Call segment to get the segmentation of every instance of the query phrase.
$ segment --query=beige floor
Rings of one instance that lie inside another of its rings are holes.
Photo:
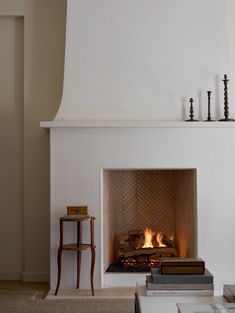
[[[29,282],[9,281],[0,281],[0,293],[3,294],[7,294],[32,295],[32,297],[43,298],[45,298],[49,290],[49,283],[39,283]]]
[[[84,298],[97,299],[120,299],[118,298],[127,299],[134,299],[135,287],[115,288],[109,288],[95,289],[95,296],[91,296],[91,291],[88,289],[83,289],[79,290],[75,289],[66,290],[60,289],[56,297],[54,294],[54,290],[49,290],[49,284],[47,283],[20,282],[15,281],[0,281],[0,294],[11,294],[28,295],[33,298],[60,299],[76,299],[76,298],[80,299]]]
[[[96,299],[98,298],[103,299],[107,298],[108,299],[116,299],[120,298],[125,299],[134,299],[134,296],[136,288],[134,287],[124,287],[120,288],[116,287],[118,288],[109,288],[95,289],[95,294],[93,297],[91,294],[91,290],[89,289],[83,289],[79,290],[75,289],[63,290],[59,290],[57,296],[54,296],[54,290],[50,290],[45,298],[50,299],[54,299],[59,298],[57,299],[75,298],[73,299],[80,298],[85,298]]]
[[[117,294],[116,290],[106,290],[106,292],[101,295],[102,291],[95,290],[96,296],[92,297],[90,294],[90,290],[82,290],[78,291],[74,290],[67,291],[59,290],[59,294],[56,298],[53,294],[46,297],[49,288],[48,284],[38,283],[34,283],[6,282],[0,281],[0,312],[3,313],[73,313],[81,312],[86,313],[134,313],[134,299],[122,298],[123,299],[117,298]],[[123,293],[127,292],[127,290]]]

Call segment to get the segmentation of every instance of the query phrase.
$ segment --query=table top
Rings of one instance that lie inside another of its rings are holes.
[[[64,244],[61,246],[63,250],[73,250],[71,251],[77,250],[75,251],[88,250],[94,249],[97,247],[93,244],[82,244],[84,243],[80,244],[70,243],[68,244]]]
[[[177,303],[200,303],[204,304],[213,303],[226,303],[226,300],[221,296],[174,296],[146,296],[146,286],[137,286],[136,290],[137,294],[137,297],[141,313],[177,313],[178,311],[177,307]]]
[[[60,220],[64,222],[79,222],[86,221],[95,220],[95,217],[91,216],[84,215],[84,217],[76,215],[66,215],[60,218]]]

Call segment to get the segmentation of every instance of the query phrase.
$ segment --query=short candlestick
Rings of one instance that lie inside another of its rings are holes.
[[[190,115],[189,114],[190,119],[189,120],[185,120],[189,122],[199,121],[195,119],[194,120],[194,115],[193,100],[194,102],[193,98],[190,98],[189,103],[190,101],[190,111],[189,109]]]

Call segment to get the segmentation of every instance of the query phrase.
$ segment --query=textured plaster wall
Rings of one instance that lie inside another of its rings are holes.
[[[49,272],[49,201],[50,197],[49,176],[49,137],[45,130],[39,127],[40,120],[52,120],[59,105],[61,98],[63,78],[64,50],[65,34],[66,0],[1,0],[0,5],[0,18],[20,16],[24,17],[24,54],[22,60],[23,74],[22,78],[23,94],[22,115],[18,121],[23,124],[21,145],[23,162],[21,166],[22,174],[22,188],[21,193],[22,201],[19,205],[18,217],[7,221],[1,218],[1,233],[0,244],[2,248],[13,241],[11,249],[16,251],[17,268],[9,265],[13,255],[1,248],[5,260],[0,269],[0,278],[7,279],[18,279],[22,277],[25,280],[47,280]],[[11,144],[19,144],[18,138],[12,133],[5,132],[1,137],[6,144],[11,138]],[[5,203],[1,203],[1,215],[4,216],[4,212],[11,214],[11,207]],[[18,181],[17,173],[13,173],[13,181]],[[4,157],[9,158],[17,157],[10,153]],[[15,198],[14,187],[10,197]],[[19,223],[22,231],[19,232]],[[8,120],[13,120],[11,115]],[[18,237],[14,242],[13,237]],[[3,149],[2,153],[7,152]]]

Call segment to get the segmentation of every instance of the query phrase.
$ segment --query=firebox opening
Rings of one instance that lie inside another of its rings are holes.
[[[125,169],[106,169],[103,171],[104,229],[103,237],[104,251],[104,269],[108,272],[145,272],[149,271],[151,266],[158,266],[160,259],[164,257],[197,257],[197,234],[196,169]]]

